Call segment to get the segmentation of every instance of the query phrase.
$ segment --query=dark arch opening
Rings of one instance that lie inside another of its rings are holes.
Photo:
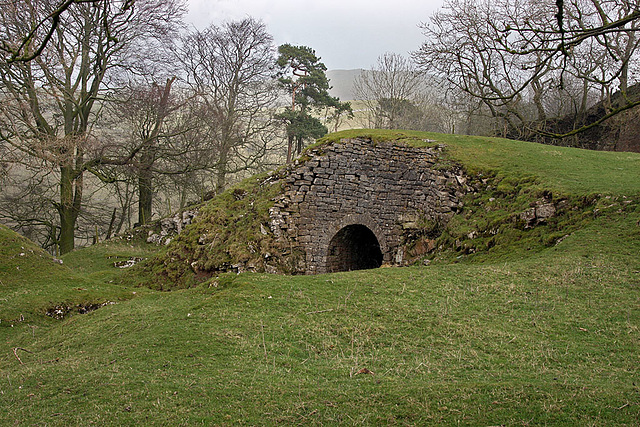
[[[382,265],[383,255],[378,240],[373,232],[365,226],[360,224],[353,224],[345,227],[338,231],[329,244],[327,260],[327,272],[333,272],[357,270],[377,268]]]

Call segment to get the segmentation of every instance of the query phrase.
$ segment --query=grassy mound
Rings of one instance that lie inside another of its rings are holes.
[[[571,233],[584,227],[603,209],[634,210],[638,204],[636,195],[640,194],[640,180],[634,178],[640,175],[640,155],[632,153],[604,153],[493,138],[487,138],[404,131],[352,130],[328,135],[310,148],[318,149],[327,144],[336,144],[346,138],[368,138],[375,142],[392,141],[416,147],[444,144],[445,148],[439,167],[455,166],[464,169],[476,191],[465,198],[463,210],[443,230],[436,224],[424,224],[422,229],[407,237],[410,249],[407,257],[416,262],[447,262],[466,260],[485,261],[518,253],[523,254],[552,246]],[[269,217],[268,212],[274,199],[282,190],[279,180],[287,174],[288,168],[271,174],[250,178],[207,203],[193,224],[172,242],[166,250],[149,262],[143,272],[137,272],[139,282],[155,289],[169,290],[195,286],[200,283],[214,284],[218,275],[227,271],[290,272],[304,259],[304,255],[276,242],[268,227]],[[541,221],[527,221],[527,213],[539,206],[552,206],[553,215]],[[308,158],[304,153],[299,162],[305,162]]]
[[[414,146],[432,145],[434,141],[444,144],[450,160],[461,163],[470,175],[487,174],[506,177],[513,181],[534,177],[549,190],[555,192],[591,194],[596,193],[619,194],[640,194],[640,155],[636,153],[594,151],[545,145],[529,142],[517,141],[499,138],[479,137],[407,131],[365,130],[350,130],[331,134],[320,140],[320,144],[336,142],[343,138],[365,137],[377,141],[399,141]]]
[[[131,298],[133,292],[111,283],[120,271],[113,263],[134,257],[147,256],[143,250],[122,244],[103,244],[70,253],[59,260],[55,259],[32,242],[5,227],[0,225],[0,327],[11,327],[18,322],[40,323],[51,317],[63,317],[70,313],[92,310],[105,304]]]
[[[277,242],[269,230],[269,209],[273,204],[273,199],[282,191],[278,173],[250,178],[228,190],[201,207],[198,215],[192,223],[170,243],[167,249],[146,263],[143,268],[133,272],[140,277],[140,283],[155,289],[167,290],[191,287],[203,282],[212,283],[212,279],[225,272],[232,271],[238,272],[245,268],[251,271],[272,271],[289,272],[292,268],[291,264],[299,256]]]

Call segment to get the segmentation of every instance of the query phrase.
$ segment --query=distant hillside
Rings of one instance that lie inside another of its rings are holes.
[[[363,69],[356,69],[352,70],[329,70],[326,74],[330,81],[332,88],[329,92],[332,96],[335,96],[344,101],[349,100],[354,100],[355,96],[353,90],[353,85],[356,78],[358,76],[362,73]]]

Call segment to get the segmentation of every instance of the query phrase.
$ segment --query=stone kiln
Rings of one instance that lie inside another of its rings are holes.
[[[307,274],[374,268],[383,265],[405,265],[407,246],[415,235],[428,224],[445,224],[461,205],[461,199],[467,190],[465,179],[457,168],[444,165],[441,160],[442,147],[416,148],[397,142],[374,142],[368,139],[358,138],[321,146],[306,152],[307,161],[302,161],[292,168],[285,179],[285,190],[270,210],[271,230],[278,241],[305,254],[302,269]]]

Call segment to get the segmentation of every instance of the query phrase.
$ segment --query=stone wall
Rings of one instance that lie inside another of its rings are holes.
[[[456,168],[439,163],[441,147],[415,148],[396,142],[375,142],[365,139],[350,139],[317,148],[306,153],[309,159],[293,167],[285,179],[285,191],[276,200],[270,211],[270,228],[279,242],[305,253],[304,273],[315,274],[351,268],[336,251],[347,251],[350,244],[360,244],[349,239],[362,239],[367,246],[356,250],[373,253],[371,263],[376,264],[376,248],[370,248],[371,242],[367,229],[376,237],[383,265],[404,265],[407,236],[429,222],[446,223],[461,205],[461,198],[468,189],[463,176]]]

